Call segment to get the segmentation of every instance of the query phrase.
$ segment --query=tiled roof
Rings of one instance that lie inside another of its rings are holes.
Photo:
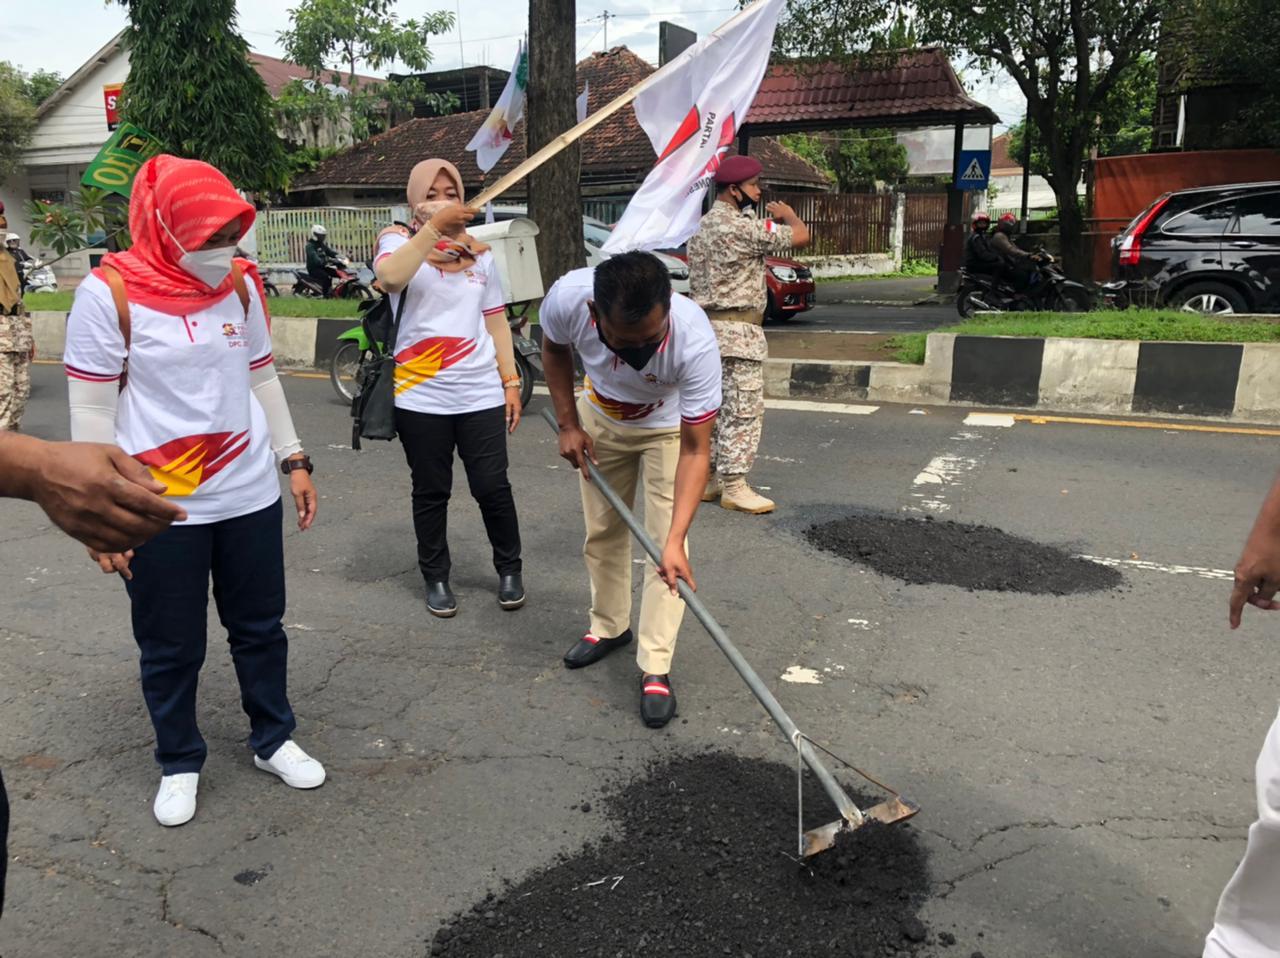
[[[291,188],[299,190],[346,186],[383,186],[403,188],[413,165],[423,158],[438,156],[451,159],[462,173],[468,192],[478,192],[485,178],[464,148],[481,124],[488,111],[477,111],[443,117],[413,119],[321,163],[315,171],[296,178]],[[629,105],[591,131],[582,141],[581,177],[584,185],[613,184],[627,188],[637,186],[652,166],[656,155]],[[626,48],[622,47],[593,55],[577,65],[577,88],[589,83],[589,111],[598,109],[652,73],[654,68]],[[772,139],[753,140],[750,149],[766,168],[765,181],[777,186],[827,190],[829,182],[820,171]],[[522,124],[510,149],[488,178],[490,182],[518,165],[526,156]]]
[[[991,174],[1005,173],[1007,175],[1021,175],[1022,169],[1020,162],[1011,156],[1009,151],[1011,139],[1007,132],[993,138],[992,144]]]
[[[974,125],[997,124],[998,118],[989,108],[966,95],[944,51],[936,46],[893,53],[894,62],[849,65],[835,62],[775,65],[769,69],[745,123],[751,132],[787,132],[792,130],[830,128],[843,124],[851,125],[900,127],[963,123]]]
[[[248,57],[255,70],[263,80],[272,98],[278,98],[288,83],[295,79],[309,79],[310,71],[301,65],[250,51]],[[347,74],[340,70],[323,72],[320,78],[326,83],[330,82],[333,72],[340,76],[339,86],[345,87],[349,85]],[[386,82],[380,78],[356,74],[356,79],[361,84]]]

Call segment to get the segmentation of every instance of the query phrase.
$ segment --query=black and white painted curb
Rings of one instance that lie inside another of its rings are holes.
[[[1181,343],[1042,338],[987,337],[930,333],[924,365],[876,362],[771,359],[765,369],[766,397],[806,400],[862,401],[922,404],[961,403],[971,405],[1108,413],[1203,416],[1280,424],[1280,343]],[[326,368],[337,349],[339,335],[357,325],[355,320],[277,317],[272,328],[274,354],[280,367]],[[37,350],[43,359],[60,358],[65,340],[65,313],[34,313]]]

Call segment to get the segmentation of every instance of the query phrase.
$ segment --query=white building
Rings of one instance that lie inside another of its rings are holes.
[[[24,207],[29,200],[44,199],[60,203],[81,189],[80,179],[109,136],[104,87],[125,83],[129,73],[129,57],[122,44],[123,30],[69,77],[37,110],[37,125],[25,155],[23,168],[0,185],[0,199],[4,204],[10,231],[17,233],[31,254],[51,261],[57,255],[30,242],[30,224]],[[278,95],[291,80],[308,78],[308,70],[298,65],[252,52],[249,57],[273,97]],[[53,265],[60,282],[73,284],[93,267],[107,250],[98,247],[72,254]],[[312,145],[339,146],[349,143],[349,134],[330,122],[317,129],[281,131],[285,135]],[[363,83],[377,78],[359,77]]]

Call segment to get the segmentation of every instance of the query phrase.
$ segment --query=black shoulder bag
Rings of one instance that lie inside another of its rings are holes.
[[[400,293],[400,299],[393,317],[388,297],[384,297],[381,303],[365,311],[361,324],[369,345],[370,352],[360,366],[356,379],[357,392],[352,402],[351,414],[353,419],[352,449],[361,450],[361,439],[390,440],[396,439],[394,394],[395,345],[408,291],[408,285]]]

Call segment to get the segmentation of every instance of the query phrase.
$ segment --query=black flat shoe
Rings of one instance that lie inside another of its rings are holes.
[[[629,644],[633,638],[633,632],[629,629],[616,638],[600,638],[589,633],[580,640],[564,655],[563,660],[566,667],[572,669],[588,666],[600,660],[612,652]]]
[[[431,614],[440,618],[450,618],[456,615],[458,610],[456,599],[449,586],[447,581],[428,583],[426,600],[428,609]]]
[[[676,714],[676,698],[670,684],[669,676],[644,675],[641,681],[642,692],[640,704],[640,711],[642,719],[649,728],[657,729],[665,727]]]
[[[498,600],[502,609],[509,611],[521,608],[525,602],[525,592],[520,574],[500,575],[499,582]]]

